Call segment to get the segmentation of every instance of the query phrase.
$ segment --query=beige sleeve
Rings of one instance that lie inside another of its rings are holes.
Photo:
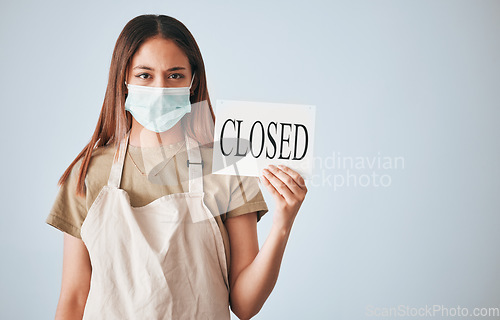
[[[77,238],[81,239],[80,230],[87,213],[86,204],[86,196],[76,196],[76,187],[81,160],[75,164],[70,175],[64,184],[60,187],[50,212],[45,222],[50,225]]]
[[[231,176],[231,193],[228,207],[226,211],[226,219],[252,212],[257,212],[257,223],[264,214],[268,212],[268,208],[260,189],[258,179],[257,177],[239,176]]]

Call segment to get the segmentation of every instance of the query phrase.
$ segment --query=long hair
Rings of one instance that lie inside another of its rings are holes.
[[[152,37],[159,36],[172,41],[187,55],[193,73],[196,74],[192,87],[194,91],[190,98],[193,105],[192,112],[185,115],[181,120],[187,134],[202,145],[210,145],[213,140],[213,125],[215,121],[215,116],[211,105],[207,88],[205,69],[200,50],[194,38],[187,28],[179,21],[171,17],[163,15],[141,15],[128,22],[120,34],[115,45],[110,66],[108,82],[104,99],[97,125],[90,141],[67,168],[59,180],[57,185],[62,186],[69,176],[75,164],[82,158],[76,189],[76,195],[85,196],[85,179],[93,150],[99,147],[111,144],[117,146],[119,142],[131,128],[132,122],[132,117],[130,113],[125,111],[124,107],[126,95],[126,72],[133,56],[143,42]],[[211,116],[207,116],[207,108]]]

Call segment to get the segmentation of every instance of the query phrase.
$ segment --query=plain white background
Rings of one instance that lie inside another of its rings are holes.
[[[0,228],[1,265],[0,319],[51,319],[54,315],[61,281],[63,233],[44,223],[55,198],[58,178],[91,137],[102,105],[113,47],[120,31],[131,18],[144,13],[168,14],[184,22],[197,40],[204,56],[212,101],[223,99],[309,104],[317,105],[315,153],[318,158],[317,175],[293,227],[276,287],[256,319],[366,319],[375,307],[442,305],[449,308],[500,307],[500,234],[499,167],[500,1],[249,1],[236,3],[228,1],[95,1],[75,2],[49,1],[3,1],[0,5],[0,81],[2,120],[2,210]],[[349,168],[331,165],[333,157],[373,159],[403,157],[404,167]],[[272,198],[265,193],[271,211],[258,223],[260,246],[264,242],[272,222]],[[378,187],[361,176],[374,174],[390,176],[390,186]],[[351,184],[338,185],[350,173]]]

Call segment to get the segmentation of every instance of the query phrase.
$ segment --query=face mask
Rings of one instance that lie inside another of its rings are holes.
[[[130,111],[133,117],[144,127],[149,130],[156,132],[163,132],[168,130],[174,126],[185,114],[191,112],[190,91],[194,78],[194,73],[189,87],[152,87],[126,84],[128,89],[128,94],[125,103],[125,110]]]

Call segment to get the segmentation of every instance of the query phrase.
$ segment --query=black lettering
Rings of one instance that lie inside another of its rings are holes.
[[[299,160],[303,159],[306,154],[308,147],[308,133],[307,129],[304,125],[300,124],[295,124],[295,139],[294,154],[294,158],[291,160]],[[304,151],[301,157],[297,158],[297,149],[298,135],[298,131],[299,127],[302,127],[304,131],[305,135],[305,146]]]
[[[244,120],[236,120],[237,124],[238,122],[237,135],[237,144],[236,149],[237,147],[237,151],[235,155],[236,156],[245,156],[247,154],[248,150],[248,147],[242,155],[239,151],[240,139],[240,134],[241,122]]]
[[[268,130],[268,137],[270,141],[274,148],[274,151],[272,156],[269,155],[267,148],[266,149],[266,157],[270,159],[272,159],[275,157],[276,153],[276,143],[274,139],[271,135],[270,128],[272,124],[273,124],[275,128],[275,132],[277,133],[277,126],[276,122],[270,122],[268,125],[267,132]]]
[[[256,158],[258,158],[262,153],[264,146],[264,138],[265,134],[264,132],[264,128],[261,122],[260,121],[256,121],[252,126],[250,132],[250,150],[252,155]],[[261,147],[259,152],[258,155],[255,155],[253,149],[253,131],[257,123],[260,124],[261,128],[262,135],[261,143]]]
[[[283,143],[286,142],[288,143],[289,146],[290,135],[288,135],[288,139],[284,139],[284,127],[288,125],[291,131],[292,125],[291,123],[281,123],[281,137],[280,150],[280,154],[279,159],[290,159],[290,157],[291,151],[287,157],[283,157]]]
[[[229,119],[225,121],[221,129],[220,144],[221,151],[224,156],[229,156],[231,153],[233,149],[232,147],[231,150],[229,153],[225,153],[223,147],[223,138],[225,127],[228,122],[232,122],[233,123],[233,127],[235,127],[235,123],[234,120],[230,119]]]

